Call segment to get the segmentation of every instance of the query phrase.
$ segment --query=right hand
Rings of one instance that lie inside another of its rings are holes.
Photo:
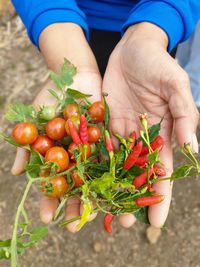
[[[75,88],[80,91],[87,94],[93,94],[90,101],[96,101],[101,100],[101,78],[99,73],[97,72],[82,71],[75,76],[74,82],[72,88]],[[42,222],[47,223],[51,223],[55,211],[59,203],[58,199],[49,198],[44,196],[41,201],[40,210],[40,215]],[[52,82],[48,82],[45,86],[40,92],[37,96],[33,103],[33,105],[37,108],[44,105],[53,105],[56,103],[56,99],[48,92],[48,89],[53,87]],[[13,175],[18,175],[24,171],[24,167],[29,157],[28,151],[18,147],[15,160],[11,171]],[[68,201],[66,208],[66,212],[65,219],[68,220],[80,215],[80,212],[82,208],[80,205],[80,198],[73,198]],[[78,221],[72,223],[67,226],[69,231],[74,232],[76,231],[76,225],[80,222]],[[96,214],[93,214],[90,219],[94,219],[96,216]]]
[[[69,59],[77,68],[77,74],[74,79],[74,82],[71,87],[79,90],[84,93],[88,94],[92,94],[91,101],[97,101],[101,100],[101,85],[102,81],[99,72],[95,58],[86,40],[82,30],[79,26],[72,23],[60,23],[56,24],[53,24],[44,29],[40,36],[39,43],[41,52],[49,69],[57,73],[59,73],[65,58]],[[43,223],[50,223],[54,215],[56,209],[59,203],[58,199],[43,197],[41,201],[40,210],[40,216]],[[43,105],[55,105],[56,100],[48,91],[49,88],[53,88],[52,82],[48,82],[37,96],[33,103],[36,108]],[[18,148],[16,157],[12,169],[12,174],[17,175],[23,172],[26,163],[29,157],[28,152],[21,148]],[[68,220],[80,215],[82,208],[80,204],[80,198],[72,198],[67,202],[66,208],[65,219]],[[67,226],[68,230],[72,232],[76,232],[76,226],[80,221],[75,221]],[[97,214],[93,214],[90,219],[93,219]]]

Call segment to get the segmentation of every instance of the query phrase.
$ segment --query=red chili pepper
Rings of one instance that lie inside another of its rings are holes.
[[[137,189],[141,186],[145,184],[146,182],[147,184],[148,177],[150,177],[152,175],[153,171],[152,167],[151,170],[150,168],[148,172],[147,170],[139,175],[140,176],[135,177],[132,183],[135,187]]]
[[[70,120],[67,121],[68,125],[70,134],[73,141],[76,145],[78,145],[82,144],[81,140],[77,131],[72,121]]]
[[[112,152],[114,150],[114,146],[112,140],[108,131],[105,131],[105,135],[106,139],[105,142],[106,148],[108,152]]]
[[[83,144],[88,144],[88,135],[87,126],[87,122],[86,117],[82,114],[81,113],[80,120],[80,138]]]
[[[153,168],[156,175],[159,176],[165,176],[166,174],[166,170],[162,167],[157,165],[156,164]]]
[[[138,157],[138,158],[135,163],[137,165],[143,168],[147,163],[148,165],[148,156],[146,155],[145,155]]]
[[[161,151],[164,145],[164,139],[159,135],[153,140],[155,141],[152,141],[150,145],[152,150],[155,151],[157,148],[159,152],[160,151]],[[149,151],[148,147],[143,147],[141,153],[141,155],[148,154],[149,152]]]
[[[149,196],[141,197],[135,200],[136,205],[139,206],[149,206],[157,204],[163,201],[165,197],[164,195],[151,195],[153,196]]]
[[[134,148],[136,142],[137,136],[136,137],[136,132],[134,131],[135,132],[131,133],[130,137],[133,141],[130,143],[129,148],[132,149]]]
[[[104,228],[107,233],[112,234],[112,229],[111,224],[114,218],[114,215],[110,214],[106,214],[104,217]]]
[[[141,140],[134,148],[132,152],[130,153],[132,154],[129,154],[124,163],[124,166],[123,166],[125,170],[129,170],[135,163],[139,156],[141,152],[143,143]]]

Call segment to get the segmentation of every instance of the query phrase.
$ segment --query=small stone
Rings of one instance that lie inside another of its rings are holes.
[[[150,243],[152,244],[156,244],[161,234],[161,229],[159,228],[157,228],[153,226],[149,226],[146,231],[147,238]]]
[[[94,250],[96,253],[100,253],[103,249],[102,244],[99,242],[95,242],[93,246]]]

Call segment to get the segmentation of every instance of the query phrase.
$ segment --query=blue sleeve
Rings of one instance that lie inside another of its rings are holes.
[[[29,37],[33,43],[37,46],[39,46],[38,41],[39,43],[39,38],[40,34],[43,30],[45,28],[49,25],[58,22],[72,22],[77,24],[81,26],[85,33],[88,39],[89,31],[85,15],[82,11],[77,5],[76,0],[12,0],[13,4],[15,7],[17,12],[21,18],[27,30]]]
[[[196,23],[200,17],[200,0],[142,0],[132,9],[130,14],[127,20],[123,26],[123,31],[129,26],[141,22],[149,22],[154,24],[158,26],[164,30],[168,36],[169,41],[168,50],[170,51],[179,43],[187,39],[191,35],[195,28]]]

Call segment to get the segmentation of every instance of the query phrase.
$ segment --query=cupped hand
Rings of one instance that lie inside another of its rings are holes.
[[[173,167],[172,145],[171,140],[173,128],[174,128],[178,142],[181,146],[185,142],[191,142],[194,151],[198,152],[198,145],[196,137],[196,130],[199,118],[199,114],[192,97],[188,76],[184,71],[166,51],[168,42],[166,34],[158,27],[149,23],[142,23],[130,27],[111,55],[103,81],[103,91],[109,94],[107,98],[111,113],[111,122],[110,126],[113,134],[118,133],[124,136],[128,136],[133,130],[139,130],[139,124],[138,115],[145,112],[148,114],[150,124],[158,123],[160,119],[164,117],[162,124],[161,135],[165,141],[165,145],[160,155],[167,171],[167,177],[171,174]],[[150,223],[156,227],[160,227],[164,224],[169,210],[172,188],[172,184],[168,181],[163,181],[153,185],[157,193],[165,195],[165,200],[161,203],[149,208],[149,217]],[[124,215],[121,221],[122,225],[131,224],[132,217]]]
[[[91,101],[97,101],[101,100],[101,79],[100,75],[97,71],[83,70],[80,72],[78,72],[74,79],[74,83],[72,84],[72,88],[73,88],[87,94],[92,94]],[[58,206],[60,200],[46,197],[42,197],[40,208],[40,215],[41,219],[44,223],[48,223],[52,221],[56,209]],[[33,103],[36,109],[40,106],[47,105],[56,105],[56,100],[48,91],[49,88],[53,88],[53,82],[48,82],[40,92],[35,99]],[[27,151],[21,148],[17,148],[17,153],[12,169],[12,174],[17,175],[24,171],[24,167],[29,157],[29,155]],[[79,197],[70,199],[66,205],[65,219],[68,220],[80,215],[82,208]],[[79,221],[74,221],[76,222],[71,223],[67,226],[68,230],[72,232],[76,232],[76,227]],[[96,214],[92,214],[90,220],[94,219],[96,216]]]

